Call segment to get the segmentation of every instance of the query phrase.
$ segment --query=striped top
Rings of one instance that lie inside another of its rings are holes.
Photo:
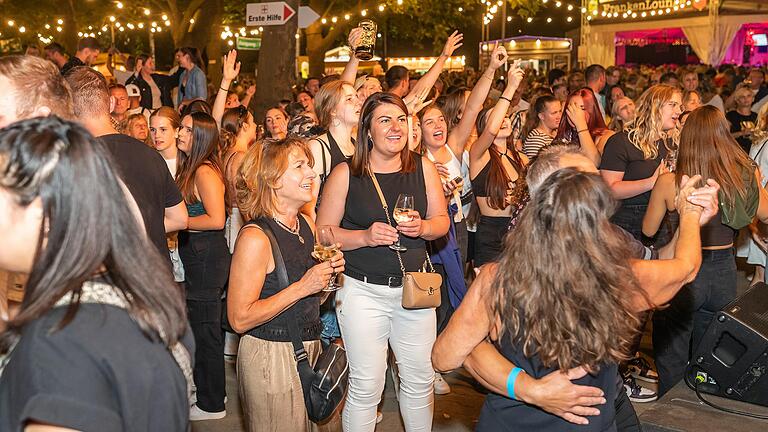
[[[524,140],[522,151],[529,159],[536,157],[541,149],[549,144],[553,141],[553,137],[544,133],[537,129],[533,129]]]

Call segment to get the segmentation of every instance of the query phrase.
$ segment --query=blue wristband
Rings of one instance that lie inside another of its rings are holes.
[[[520,367],[516,367],[511,370],[508,376],[507,381],[507,393],[510,398],[516,400],[514,388],[516,380],[520,372],[524,371]]]

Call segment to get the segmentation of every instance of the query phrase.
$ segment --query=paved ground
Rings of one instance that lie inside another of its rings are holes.
[[[450,394],[436,397],[433,431],[440,432],[462,432],[474,430],[483,401],[485,393],[464,370],[460,370],[445,376],[452,389]],[[242,416],[239,404],[234,365],[228,364],[227,368],[228,416],[222,420],[198,422],[193,423],[193,432],[233,432],[244,431],[241,421]],[[376,432],[404,432],[392,384],[388,374],[387,383],[383,402],[380,408],[384,415],[383,420],[376,428]],[[747,288],[746,272],[752,271],[739,259],[739,294]],[[650,331],[646,328],[641,348],[643,352],[650,355],[651,351]],[[634,404],[638,415],[649,409],[654,407],[655,403]]]

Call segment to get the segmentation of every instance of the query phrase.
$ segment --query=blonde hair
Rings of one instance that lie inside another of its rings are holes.
[[[740,85],[738,86],[737,86],[733,93],[733,96],[732,96],[734,100],[741,96],[743,94],[748,94],[752,97],[752,91],[748,86],[744,85]]]
[[[661,109],[664,104],[670,101],[675,94],[681,94],[681,89],[665,84],[659,84],[651,87],[642,94],[637,101],[636,118],[628,124],[626,128],[630,142],[643,153],[645,159],[655,159],[658,155],[658,141],[671,138],[675,147],[678,141],[678,134],[676,128],[666,132],[662,130],[662,122]]]
[[[317,116],[319,125],[326,130],[330,127],[333,120],[333,112],[339,104],[344,96],[344,87],[348,86],[354,90],[354,87],[349,83],[344,81],[336,80],[323,85],[317,93],[315,97],[315,112]]]
[[[238,206],[246,220],[250,220],[261,217],[272,217],[277,213],[278,205],[277,192],[278,182],[288,168],[290,154],[297,149],[307,156],[310,166],[315,165],[312,153],[305,141],[295,137],[288,137],[282,140],[270,139],[264,139],[251,146],[246,153],[241,164],[236,177],[236,197]]]

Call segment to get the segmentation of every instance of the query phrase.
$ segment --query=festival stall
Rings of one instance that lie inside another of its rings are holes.
[[[498,43],[506,48],[510,59],[522,59],[524,67],[534,69],[539,73],[545,73],[554,68],[569,70],[571,65],[572,40],[568,38],[547,37],[539,36],[518,36],[503,39],[480,42],[480,56],[481,68],[488,64],[490,55],[496,43]]]
[[[586,42],[580,49],[580,59],[588,64],[601,64],[605,66],[629,63],[648,63],[653,64],[674,63],[681,64],[700,63],[718,65],[725,63],[755,65],[768,64],[768,0],[756,0],[749,2],[723,0],[717,9],[710,9],[711,0],[591,0],[583,9],[585,13],[583,37]]]

